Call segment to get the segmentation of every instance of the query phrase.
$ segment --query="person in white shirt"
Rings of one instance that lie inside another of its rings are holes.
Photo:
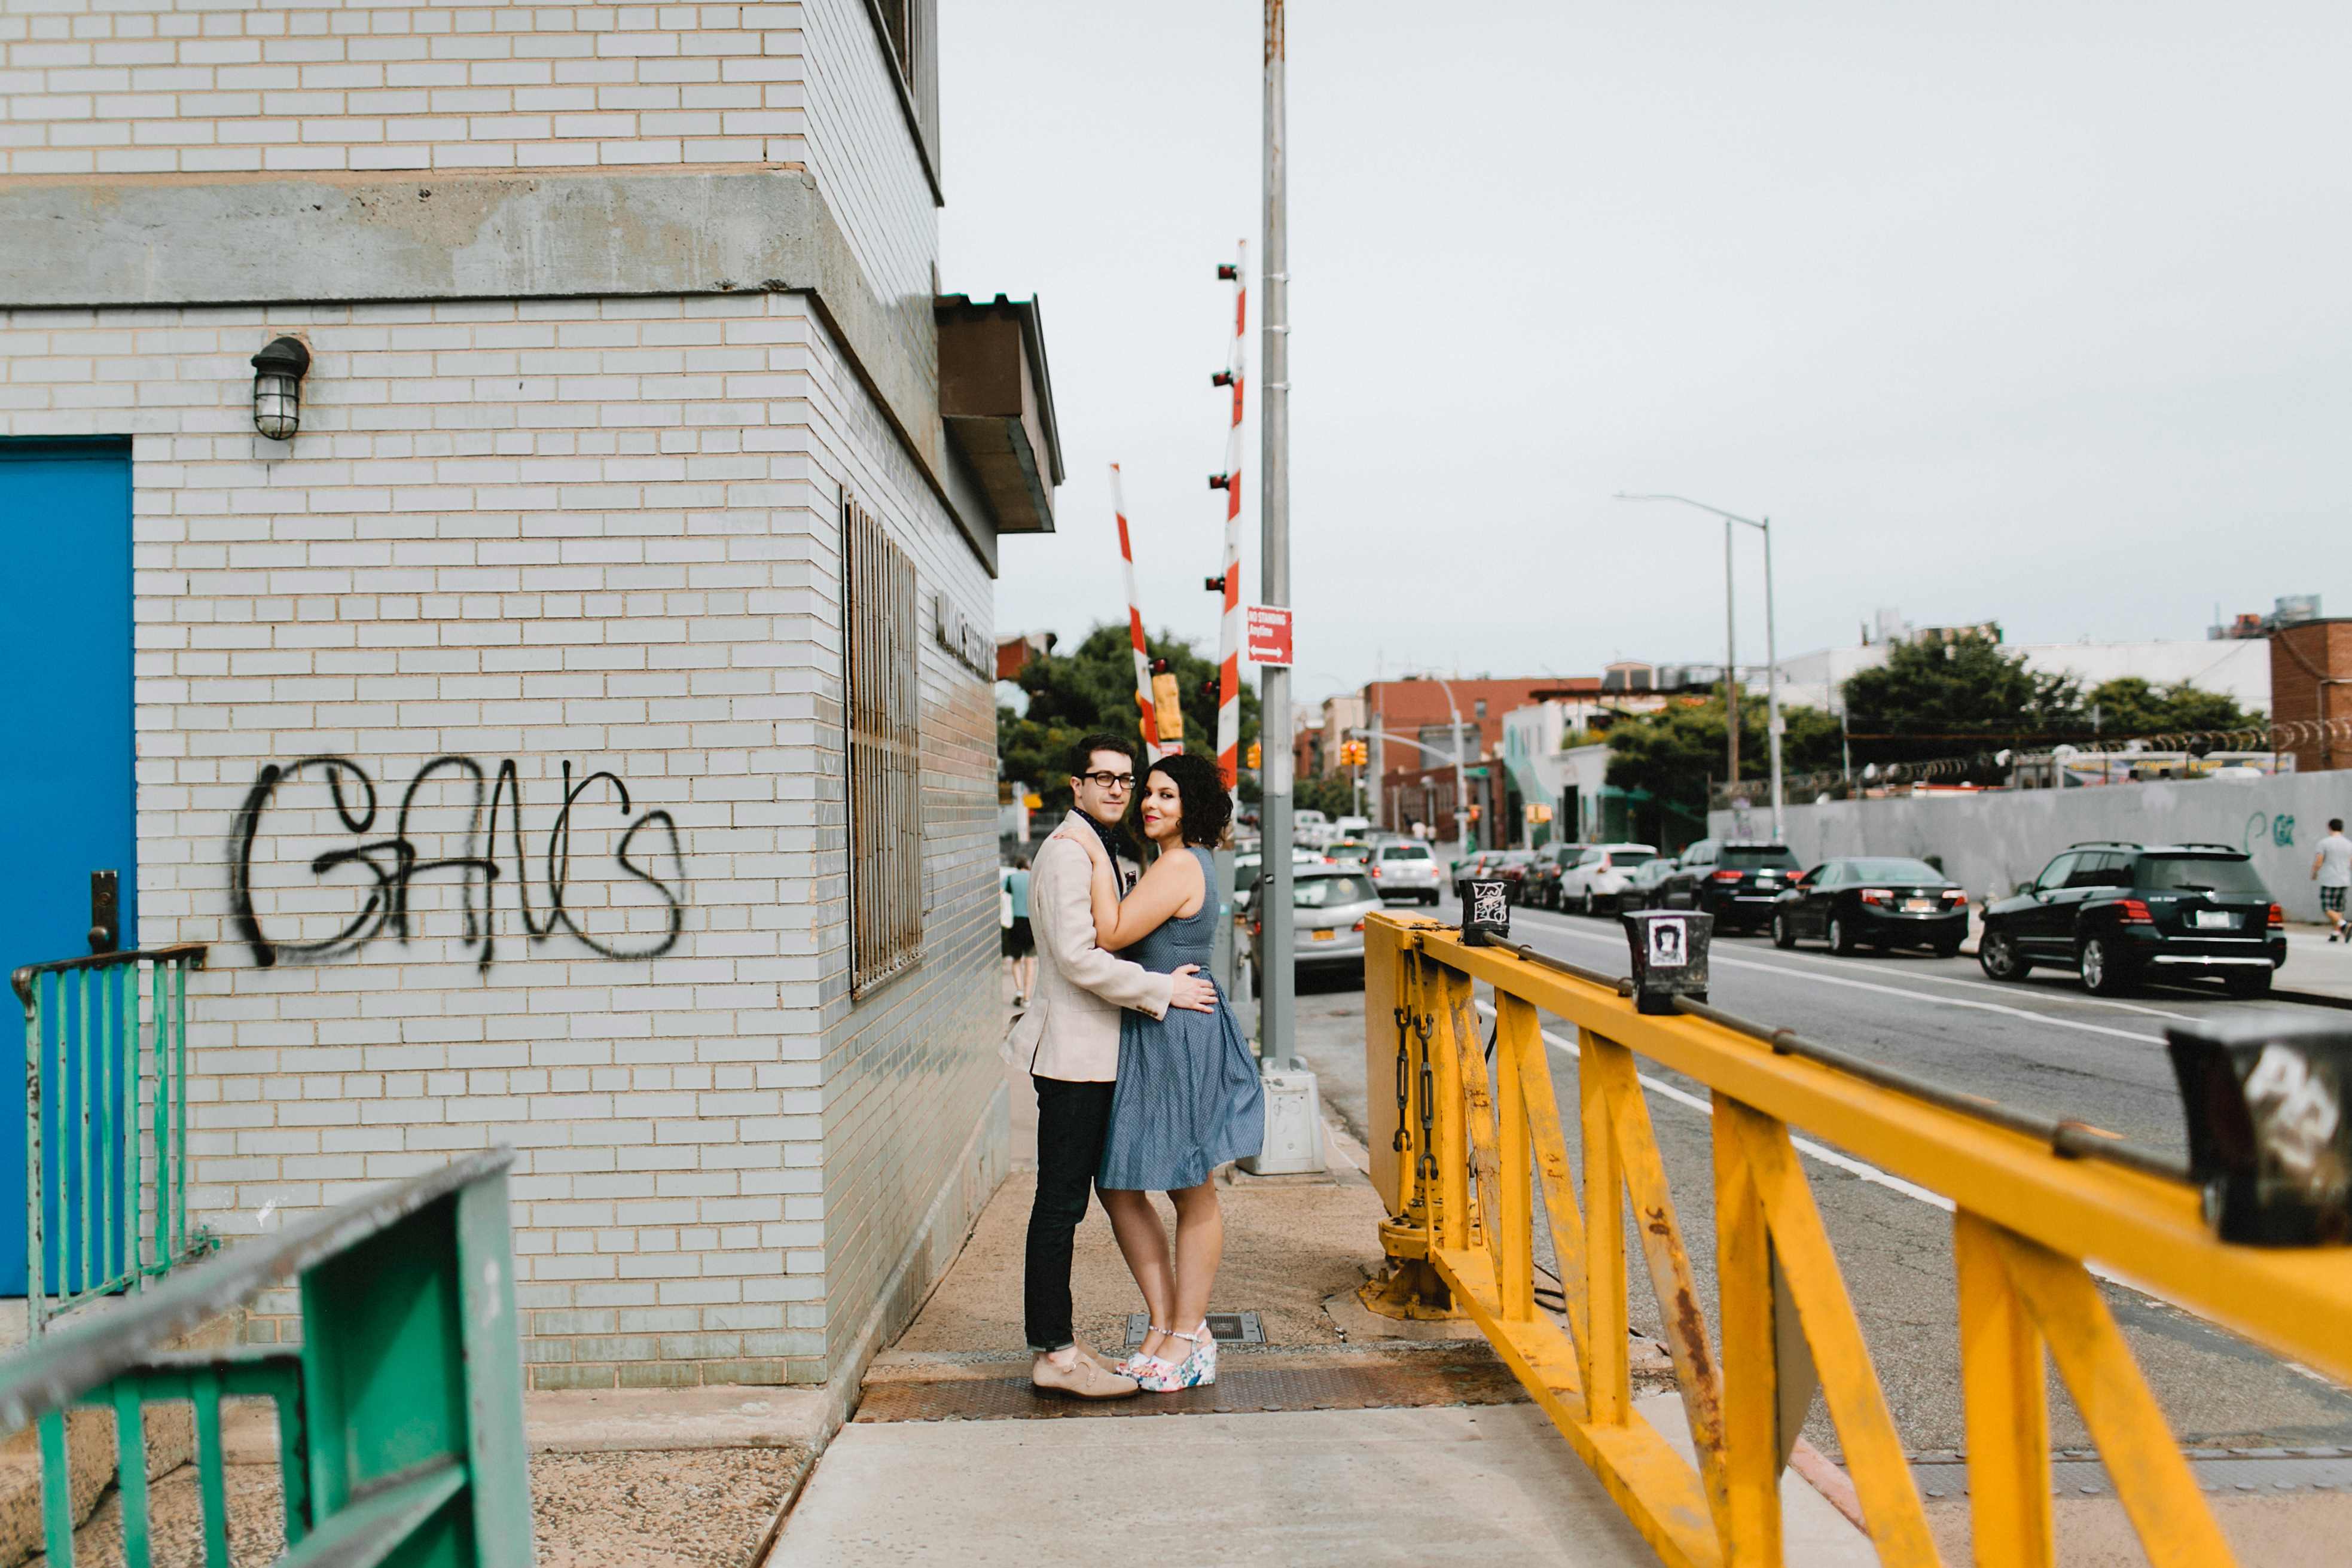
[[[2347,890],[2352,890],[2352,839],[2345,837],[2342,818],[2328,821],[2329,836],[2318,844],[2310,876],[2318,883],[2322,909],[2330,925],[2329,942],[2352,939],[2352,927],[2347,926],[2346,909]]]

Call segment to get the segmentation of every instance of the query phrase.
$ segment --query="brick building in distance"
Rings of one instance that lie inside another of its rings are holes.
[[[2316,618],[2276,625],[2269,631],[2272,721],[2277,731],[2276,749],[2294,755],[2297,772],[2352,767],[2352,618]]]
[[[0,772],[0,818],[16,824],[0,970],[84,952],[91,869],[121,871],[125,944],[210,943],[191,993],[189,1185],[195,1218],[227,1240],[491,1144],[509,1143],[523,1352],[533,1387],[851,1381],[922,1300],[1007,1167],[1008,1103],[999,1058],[992,606],[1001,536],[1049,530],[1062,462],[1034,304],[939,294],[940,129],[934,0],[631,7],[48,0],[0,16],[0,68],[13,98],[0,163],[0,649],[49,751],[42,768]],[[251,361],[268,346],[299,391],[299,428]],[[274,1339],[283,1291],[258,1303],[247,1337]],[[0,1109],[23,1145],[25,1078]]]

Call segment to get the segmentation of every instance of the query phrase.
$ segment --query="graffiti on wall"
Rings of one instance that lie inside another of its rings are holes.
[[[534,892],[524,822],[523,787],[513,758],[500,762],[494,778],[478,758],[448,754],[425,763],[410,780],[385,830],[381,829],[378,785],[364,768],[349,757],[320,755],[263,767],[235,817],[230,841],[232,916],[257,964],[318,963],[355,952],[386,934],[404,945],[420,923],[411,892],[424,878],[448,877],[456,883],[465,945],[478,948],[478,965],[486,972],[496,959],[500,889],[510,888],[521,932],[534,944],[562,931],[602,958],[641,961],[671,952],[682,931],[686,883],[677,826],[668,810],[634,811],[625,783],[602,769],[573,781],[572,763],[564,763],[560,804],[543,838],[543,873]],[[345,839],[311,856],[308,872],[318,887],[352,887],[362,898],[357,912],[331,935],[303,942],[267,934],[256,906],[256,851],[276,833],[269,821],[298,784],[321,789]],[[579,906],[573,859],[574,833],[609,846],[609,857],[583,868],[581,879],[594,879],[602,901],[593,910]],[[634,903],[602,898],[616,889],[635,895]],[[652,929],[616,931],[633,920]]]

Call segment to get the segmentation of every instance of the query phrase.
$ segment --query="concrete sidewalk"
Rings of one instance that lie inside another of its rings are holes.
[[[1655,1560],[1613,1502],[1483,1344],[1456,1325],[1397,1325],[1364,1311],[1352,1291],[1380,1263],[1375,1228],[1382,1210],[1345,1134],[1328,1127],[1337,1156],[1327,1176],[1256,1178],[1223,1172],[1226,1247],[1215,1310],[1256,1314],[1267,1343],[1223,1347],[1217,1388],[1087,1406],[1047,1404],[1028,1394],[1020,1312],[1021,1247],[1034,1178],[1017,1173],[991,1202],[953,1268],[906,1333],[867,1373],[858,1416],[830,1441],[787,1519],[772,1562],[806,1568],[951,1560],[961,1564],[1349,1564],[1461,1556],[1498,1565],[1642,1563]],[[1139,1302],[1097,1208],[1080,1229],[1075,1274],[1080,1335],[1114,1349]],[[1820,1494],[1792,1474],[1783,1481],[1791,1562],[1832,1565],[1875,1562],[1865,1538]],[[1643,1343],[1641,1412],[1680,1445],[1688,1441],[1663,1356]],[[1016,1083],[1015,1143],[1032,1096]],[[1015,1172],[1034,1163],[1034,1145],[1015,1151]]]

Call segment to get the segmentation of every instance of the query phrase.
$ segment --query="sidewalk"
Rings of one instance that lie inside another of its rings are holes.
[[[1014,1083],[1015,1174],[991,1202],[953,1268],[900,1341],[867,1372],[856,1416],[827,1446],[786,1521],[772,1561],[809,1568],[951,1559],[961,1564],[1347,1564],[1463,1556],[1489,1564],[1619,1564],[1655,1561],[1619,1510],[1481,1342],[1427,1338],[1464,1329],[1426,1324],[1419,1340],[1362,1310],[1352,1291],[1380,1264],[1375,1230],[1381,1208],[1344,1132],[1326,1128],[1334,1158],[1328,1175],[1257,1178],[1224,1172],[1225,1258],[1216,1307],[1255,1316],[1265,1345],[1224,1345],[1215,1388],[1090,1405],[1047,1402],[1029,1393],[1020,1315],[1021,1249],[1034,1184],[1034,1100],[1025,1082]],[[1075,1274],[1080,1334],[1103,1348],[1121,1346],[1136,1295],[1098,1209],[1080,1229]],[[1819,1494],[1792,1475],[1784,1482],[1791,1563],[1873,1563],[1865,1539]],[[1682,1414],[1658,1356],[1639,1386],[1643,1414],[1683,1443]]]

